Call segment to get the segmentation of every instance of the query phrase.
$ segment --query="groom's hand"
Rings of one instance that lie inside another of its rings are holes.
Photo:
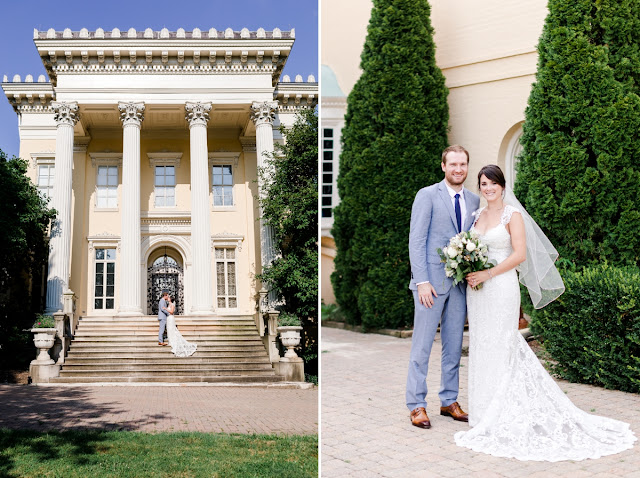
[[[438,297],[434,287],[429,283],[418,284],[417,289],[420,303],[426,307],[431,308],[434,302],[434,296]]]

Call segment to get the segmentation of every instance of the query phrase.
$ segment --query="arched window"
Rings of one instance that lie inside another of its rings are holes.
[[[522,121],[509,129],[503,140],[501,150],[503,151],[505,180],[508,185],[513,188],[515,180],[516,174],[517,157],[522,152],[522,146],[520,142],[523,133],[522,124]]]

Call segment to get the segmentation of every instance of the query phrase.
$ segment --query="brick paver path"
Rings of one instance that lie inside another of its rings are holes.
[[[433,427],[427,431],[411,426],[404,401],[406,377],[411,340],[372,334],[363,334],[337,329],[323,328],[321,332],[321,429],[321,477],[468,477],[512,477],[541,478],[564,476],[573,478],[590,477],[617,477],[640,478],[640,443],[623,453],[598,459],[575,462],[529,462],[493,457],[456,446],[453,437],[454,432],[465,429],[468,425],[439,415],[440,345],[438,338],[432,350],[428,381],[429,391],[427,411]],[[585,411],[626,420],[640,438],[640,395],[559,381],[560,386],[577,406]],[[464,410],[467,404],[467,357],[462,357],[460,401]]]
[[[185,387],[135,386],[39,387],[24,385],[0,385],[0,427],[15,429],[55,430],[80,429],[129,430],[147,432],[182,431],[215,432],[253,434],[316,434],[318,430],[318,389],[308,390],[248,387],[192,386]]]

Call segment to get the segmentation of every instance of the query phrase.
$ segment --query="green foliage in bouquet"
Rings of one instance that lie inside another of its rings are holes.
[[[543,309],[533,311],[531,326],[533,333],[543,338],[545,348],[557,363],[551,367],[553,372],[570,381],[592,384],[635,393],[640,393],[640,269],[632,266],[619,268],[605,264],[586,268],[579,271],[561,270],[566,289],[564,294]]]
[[[349,324],[362,324],[365,329],[402,326],[413,323],[413,302],[408,290],[410,266],[407,246],[412,202],[419,188],[441,181],[440,155],[447,144],[448,105],[444,77],[435,62],[435,48],[430,18],[430,6],[426,0],[374,0],[367,36],[361,58],[362,74],[348,97],[338,183],[341,202],[336,208],[333,230],[337,251],[332,282],[337,300]]]
[[[477,234],[469,231],[463,231],[452,238],[445,249],[438,248],[437,252],[445,266],[445,275],[453,279],[453,284],[456,285],[464,280],[467,274],[484,270],[489,269],[495,266],[495,261],[489,261],[488,256],[488,247],[481,242]],[[473,288],[477,290],[482,288],[483,284],[481,283]]]
[[[607,261],[615,265],[638,265],[640,261],[640,202],[637,195],[640,190],[640,142],[637,135],[640,127],[640,2],[632,0],[594,2],[590,0],[549,0],[549,12],[538,47],[539,54],[538,69],[526,110],[522,141],[523,149],[517,169],[515,193],[558,250],[561,257],[574,261],[579,266]]]

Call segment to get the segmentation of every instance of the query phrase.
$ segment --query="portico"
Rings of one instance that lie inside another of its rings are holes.
[[[232,315],[255,315],[259,285],[253,277],[274,258],[272,231],[259,221],[257,172],[274,148],[274,141],[284,141],[276,127],[293,123],[296,112],[303,107],[314,107],[317,101],[317,84],[312,76],[305,83],[300,76],[293,82],[281,73],[295,40],[295,31],[234,30],[122,31],[54,31],[34,31],[34,41],[49,77],[4,79],[2,87],[20,118],[21,156],[31,160],[30,174],[59,213],[51,232],[51,245],[46,286],[46,313],[62,309],[62,295],[68,288],[76,292],[78,316],[116,315],[127,317],[149,315],[150,258],[164,256],[160,251],[169,248],[180,268],[184,313],[193,316]]]

